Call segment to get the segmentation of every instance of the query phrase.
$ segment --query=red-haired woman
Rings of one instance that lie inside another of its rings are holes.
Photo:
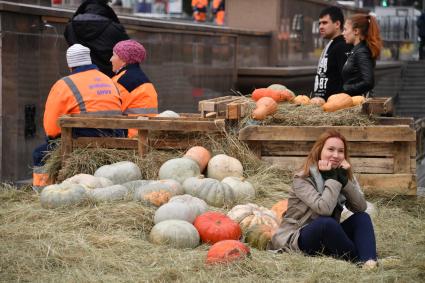
[[[363,264],[364,268],[373,268],[377,266],[376,244],[373,226],[370,216],[365,212],[367,206],[366,201],[353,174],[349,158],[346,139],[336,131],[327,131],[318,138],[308,156],[300,172],[296,173],[288,201],[288,208],[277,231],[272,238],[271,249],[278,249],[286,251],[301,251],[308,255],[316,255],[323,254]],[[340,224],[340,217],[344,205],[353,212],[352,216]]]
[[[374,69],[376,61],[382,48],[382,43],[376,18],[367,14],[356,14],[347,19],[344,25],[343,35],[347,44],[353,44],[354,46],[347,59],[342,71],[343,85],[343,91],[353,96],[356,95],[364,95],[373,89],[375,83],[374,78]]]

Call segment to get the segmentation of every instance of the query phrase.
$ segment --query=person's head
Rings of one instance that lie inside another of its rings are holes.
[[[344,16],[342,10],[338,7],[334,6],[330,6],[322,10],[319,16],[319,31],[321,36],[326,39],[332,39],[340,35],[342,31],[344,24]]]
[[[92,61],[90,55],[90,49],[80,44],[74,44],[67,49],[66,55],[67,63],[69,68],[72,69],[76,67],[87,65],[91,65]]]
[[[367,44],[372,54],[372,58],[375,59],[379,56],[382,48],[382,41],[380,36],[379,27],[375,17],[367,14],[355,14],[345,21],[344,29],[343,34],[346,42],[352,44],[356,45],[362,41],[366,41]]]
[[[309,171],[311,166],[317,166],[319,160],[324,160],[329,161],[334,169],[340,166],[341,162],[345,159],[346,161],[350,163],[347,145],[347,142],[344,136],[338,132],[334,130],[327,130],[317,139],[312,148],[308,156],[306,161],[303,166],[303,176],[309,176]],[[349,180],[353,178],[352,168],[350,168],[348,171]]]
[[[110,60],[112,64],[112,69],[115,73],[128,64],[132,64],[141,63],[145,60],[146,56],[146,51],[143,45],[134,40],[125,40],[119,42],[114,46],[113,50],[113,54]]]

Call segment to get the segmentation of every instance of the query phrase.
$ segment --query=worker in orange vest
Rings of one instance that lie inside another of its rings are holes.
[[[208,0],[192,0],[192,4],[191,4],[193,12],[193,17],[195,21],[200,22],[204,22],[206,21],[206,17],[208,2]]]
[[[213,14],[215,18],[215,23],[218,25],[222,25],[224,24],[225,12],[225,0],[213,0],[212,9]]]
[[[158,102],[157,93],[154,86],[146,75],[141,69],[139,64],[145,60],[146,56],[146,51],[142,44],[134,40],[124,40],[116,44],[113,49],[113,54],[110,60],[112,64],[112,69],[116,74],[112,79],[115,83],[119,91],[121,97],[123,114],[130,116],[156,116],[158,112]],[[128,137],[132,138],[137,136],[137,130],[133,129],[129,129],[128,133]]]
[[[46,102],[43,122],[44,128],[47,138],[47,143],[36,148],[33,153],[33,189],[39,193],[46,185],[51,184],[44,166],[44,158],[49,151],[54,149],[54,141],[61,136],[61,129],[58,125],[58,118],[63,115],[68,114],[78,114],[83,113],[103,115],[121,115],[121,103],[118,91],[111,78],[98,70],[96,65],[93,66],[90,55],[90,49],[80,44],[75,44],[68,48],[66,53],[67,61],[71,74],[57,81],[52,87],[50,91]],[[124,136],[124,130],[100,129],[75,129],[72,136]]]

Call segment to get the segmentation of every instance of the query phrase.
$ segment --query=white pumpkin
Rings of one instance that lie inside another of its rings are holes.
[[[122,184],[130,181],[137,180],[141,178],[141,172],[139,167],[135,163],[128,161],[118,162],[113,164],[107,165],[102,166],[95,171],[94,176],[97,177],[104,177],[111,180],[115,184]]]
[[[221,181],[223,178],[231,176],[239,177],[243,177],[243,167],[240,161],[235,158],[229,156],[224,154],[220,154],[211,158],[208,163],[207,170],[207,174],[208,178],[213,178]]]
[[[365,212],[369,214],[372,219],[376,217],[376,213],[377,214],[375,205],[367,201],[367,207]],[[340,220],[341,222],[345,220],[350,217],[353,213],[344,206],[341,214],[341,218]]]
[[[199,198],[195,197],[192,196],[188,194],[183,194],[185,195],[180,195],[172,197],[169,201],[169,203],[175,202],[180,203],[182,203],[190,208],[196,216],[200,215],[207,211],[208,209],[208,204],[203,200]]]
[[[221,182],[215,179],[209,178],[205,178],[201,175],[202,176],[188,178],[183,184],[183,186],[185,193],[202,199],[210,205],[218,207],[229,206],[233,205],[235,202],[235,197],[232,188],[227,184]]]
[[[233,190],[233,195],[234,193],[236,203],[245,203],[251,201],[255,199],[255,190],[253,185],[249,182],[244,179],[246,178],[234,177],[227,177],[222,180],[222,183],[225,183],[229,185]]]
[[[129,191],[129,192],[134,193],[137,188],[144,186],[153,181],[151,180],[133,180],[135,181],[130,181],[122,184],[122,186],[126,187]]]
[[[78,174],[65,180],[67,182],[73,183],[75,184],[79,184],[89,188],[101,188],[111,186],[113,185],[112,181],[106,178],[102,177],[96,177],[92,175],[88,174]]]
[[[196,216],[196,211],[192,210],[190,207],[183,203],[175,202],[168,202],[159,207],[155,212],[154,221],[155,224],[166,220],[177,219],[189,222],[189,223],[193,223],[197,215]]]
[[[69,206],[75,205],[79,204],[85,200],[87,196],[85,187],[81,185],[67,182],[62,182],[64,183],[58,184],[50,185],[44,188],[40,195],[40,200],[42,208],[53,208]]]
[[[89,198],[95,201],[103,201],[108,202],[120,200],[123,200],[126,196],[129,191],[127,188],[121,185],[113,185],[108,187],[102,188],[88,189],[86,194],[90,197]]]
[[[186,221],[180,220],[167,220],[159,223],[154,226],[150,232],[149,239],[152,243],[162,245],[168,245],[175,248],[193,248],[197,247],[200,243],[200,237],[198,232],[196,228],[190,223]]]
[[[183,183],[187,178],[197,176],[200,174],[200,169],[197,163],[191,159],[185,158],[175,158],[167,161],[160,167],[159,172],[159,179],[173,179],[181,183]]]
[[[273,85],[269,85],[267,88],[279,91],[286,90],[287,88],[286,86],[279,84],[271,84]]]
[[[175,118],[179,118],[180,116],[179,114],[173,111],[170,110],[166,110],[157,115],[157,117],[162,117]]]
[[[136,201],[142,201],[146,195],[152,192],[158,192],[162,191],[169,192],[171,196],[181,195],[184,194],[184,190],[182,186],[178,181],[171,179],[166,179],[164,180],[153,180],[149,182],[144,185],[140,186],[135,189],[133,199]]]
[[[227,216],[240,224],[242,230],[245,231],[257,224],[264,224],[268,225],[273,229],[277,229],[279,225],[278,221],[274,213],[270,210],[264,207],[261,207],[255,204],[250,203],[243,205],[238,205],[234,207],[228,212]]]

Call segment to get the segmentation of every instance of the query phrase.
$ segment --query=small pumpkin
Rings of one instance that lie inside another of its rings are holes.
[[[189,158],[195,161],[196,161],[199,166],[201,172],[203,172],[207,166],[210,159],[211,159],[211,155],[209,151],[205,148],[201,146],[196,146],[192,147],[186,152],[184,156],[185,158]]]
[[[292,101],[292,103],[296,104],[297,105],[306,105],[310,104],[310,98],[308,96],[304,95],[299,95],[295,97]]]
[[[287,210],[288,204],[288,199],[284,199],[277,202],[277,203],[272,206],[271,211],[274,212],[275,215],[279,223],[281,222],[283,215]]]
[[[335,94],[330,96],[327,101],[323,106],[322,104],[322,109],[326,112],[335,112],[335,111],[351,107],[353,106],[353,101],[351,97],[347,94],[343,93],[338,93],[340,94]]]
[[[287,89],[287,87],[283,85],[279,84],[272,84],[270,85],[266,88],[271,89],[278,91],[282,91]]]
[[[252,114],[252,118],[256,120],[263,120],[268,116],[275,113],[277,110],[277,104],[272,98],[266,97],[261,97],[256,103],[256,108],[253,110]]]
[[[215,179],[209,178],[203,178],[203,175],[198,177],[191,177],[185,180],[183,187],[186,193],[204,200],[210,205],[218,207],[229,206],[233,205],[235,202],[235,197],[232,188],[227,184],[221,182]]]
[[[155,224],[166,220],[176,219],[186,221],[192,224],[197,216],[197,215],[190,207],[182,203],[176,202],[168,202],[159,207],[155,212],[154,218],[154,222]]]
[[[183,183],[185,179],[196,176],[200,175],[200,170],[199,166],[196,162],[191,159],[187,158],[175,158],[167,161],[160,167],[159,172],[159,179],[173,179],[181,183]]]
[[[326,103],[325,99],[324,99],[321,97],[314,97],[310,99],[310,104],[314,105],[318,105],[321,106]]]
[[[127,188],[121,185],[114,185],[109,187],[101,188],[89,189],[87,190],[87,194],[89,198],[95,201],[101,201],[110,202],[112,201],[123,200],[126,196],[128,192]]]
[[[113,164],[107,165],[102,166],[95,171],[94,176],[97,177],[103,177],[111,180],[113,184],[120,184],[128,182],[133,180],[137,180],[141,178],[141,172],[139,167],[135,163],[128,161],[118,162]]]
[[[216,243],[212,245],[207,254],[206,262],[209,264],[226,263],[231,262],[242,259],[250,255],[250,250],[247,246],[240,242],[235,240],[225,240]]]
[[[153,192],[158,192],[162,191],[170,193],[170,196],[180,195],[184,193],[184,190],[182,186],[178,181],[170,179],[165,179],[167,180],[153,180],[147,183],[136,188],[134,191],[133,199],[136,201],[141,201],[146,200],[145,196]]]
[[[221,181],[226,177],[232,176],[237,177],[243,177],[243,167],[240,161],[235,158],[229,156],[224,154],[218,154],[211,158],[208,164],[207,169],[207,175],[209,178],[213,178]]]
[[[353,106],[357,106],[362,105],[365,101],[365,97],[360,95],[361,96],[355,96],[351,97],[353,102]]]
[[[212,212],[207,212],[200,215],[195,219],[194,224],[195,228],[199,231],[200,237],[203,242],[213,244],[220,241],[225,240],[238,240],[241,236],[241,230],[239,224],[234,221],[228,217],[224,214],[219,212],[214,212],[210,211]]]
[[[162,190],[158,191],[159,192],[154,191],[144,195],[143,198],[146,201],[156,206],[160,206],[168,202],[171,197],[171,196],[170,192]]]
[[[264,207],[261,207],[255,204],[249,203],[244,205],[237,205],[230,210],[227,215],[232,219],[239,223],[243,232],[247,231],[251,227],[257,224],[264,224],[269,225],[272,229],[277,229],[279,225],[278,221],[274,213],[270,210]]]
[[[66,182],[83,185],[84,186],[88,188],[101,188],[111,186],[113,185],[112,181],[106,178],[102,177],[96,177],[92,175],[88,174],[78,174],[65,180],[64,182]]]
[[[198,232],[194,226],[190,223],[186,221],[180,220],[165,220],[155,225],[152,229],[150,233],[149,238],[150,242],[161,245],[167,245],[176,248],[194,248],[198,246],[200,242],[200,238]]]
[[[79,204],[85,200],[87,196],[85,187],[81,185],[67,182],[62,182],[64,183],[50,185],[44,188],[40,195],[40,200],[42,208],[54,208],[70,206]]]
[[[188,194],[184,194],[184,195],[173,196],[169,201],[170,202],[177,202],[182,203],[190,208],[196,216],[200,215],[208,210],[208,204],[203,200],[199,198],[195,197],[192,196]]]
[[[157,117],[176,118],[179,118],[180,116],[179,114],[173,111],[169,110],[166,110],[162,112],[157,115]]]
[[[247,243],[251,246],[256,248],[260,250],[266,250],[268,246],[268,245],[271,241],[271,239],[274,234],[276,230],[271,227],[271,226],[263,224],[258,224],[251,227],[246,231],[244,239],[246,243]]]
[[[223,179],[222,182],[228,184],[233,190],[233,195],[234,193],[236,203],[243,203],[251,201],[256,198],[255,197],[255,191],[254,187],[250,182],[246,181],[244,177],[235,177],[231,176]]]

